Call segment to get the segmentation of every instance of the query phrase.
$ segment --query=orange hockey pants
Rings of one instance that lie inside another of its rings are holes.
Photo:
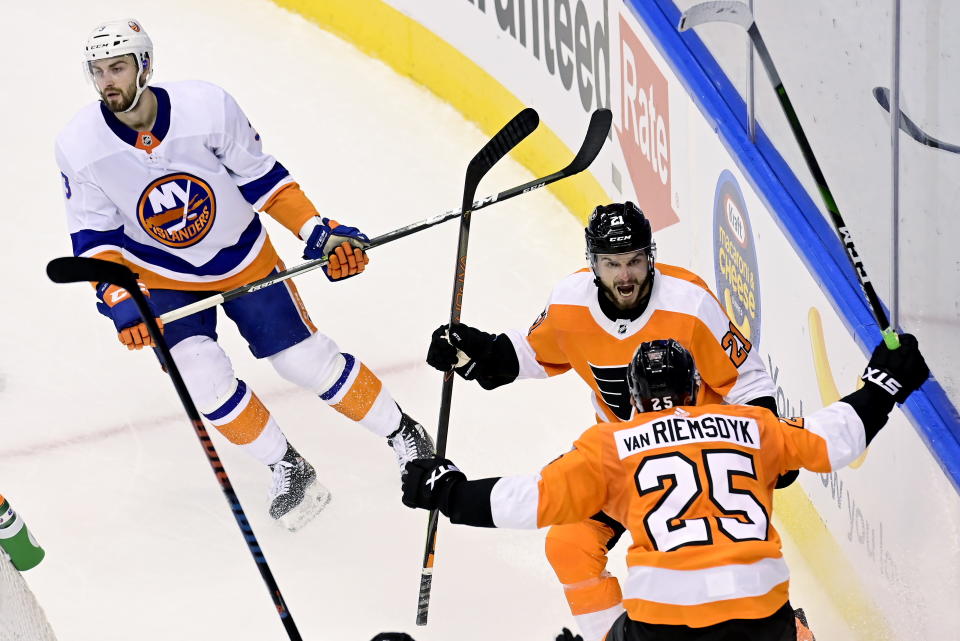
[[[601,513],[593,518],[577,523],[554,526],[549,529],[545,546],[547,558],[564,588],[567,601],[573,615],[577,616],[606,610],[621,603],[622,595],[618,581],[605,571],[608,550],[614,545],[624,531],[622,526],[605,514]]]

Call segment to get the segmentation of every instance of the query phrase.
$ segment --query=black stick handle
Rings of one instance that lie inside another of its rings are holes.
[[[461,316],[472,208],[477,188],[484,175],[513,148],[537,128],[540,119],[533,109],[527,108],[519,113],[499,131],[488,142],[469,163],[466,174],[462,201],[459,234],[450,313],[450,324],[459,323]],[[429,517],[424,555],[422,564],[416,622],[420,626],[426,625],[428,619],[438,522],[438,510],[432,510]],[[445,454],[453,387],[453,370],[444,374],[436,444],[437,456],[442,458]]]
[[[291,641],[303,641],[301,636],[263,553],[225,470],[173,358],[168,345],[160,330],[147,300],[137,282],[136,277],[125,265],[91,258],[68,257],[55,259],[47,265],[47,275],[56,283],[83,282],[108,282],[123,288],[131,295],[146,325],[163,365],[173,384],[213,471],[272,599],[274,606]]]

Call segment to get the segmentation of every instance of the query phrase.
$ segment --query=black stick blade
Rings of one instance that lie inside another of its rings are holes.
[[[62,257],[51,260],[48,264],[46,270],[49,278],[56,283],[91,282],[108,282],[129,290],[131,286],[136,290],[136,278],[132,271],[124,265],[99,259],[78,257]]]
[[[612,124],[612,112],[608,109],[603,108],[593,111],[587,133],[581,146],[574,159],[564,171],[569,175],[575,174],[587,169],[599,153],[607,138]]]
[[[473,183],[475,188],[486,173],[508,153],[535,130],[539,124],[539,116],[534,109],[529,107],[524,109],[515,116],[488,141],[469,163],[466,178],[466,184]],[[469,203],[465,203],[466,207],[472,203],[472,195]]]

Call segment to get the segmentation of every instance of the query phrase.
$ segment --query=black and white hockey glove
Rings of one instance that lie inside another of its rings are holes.
[[[919,350],[916,338],[909,334],[899,335],[900,347],[891,351],[882,341],[875,349],[862,376],[864,386],[840,399],[853,407],[863,422],[868,445],[885,424],[896,402],[903,403],[911,393],[920,387],[929,375],[929,370]]]
[[[481,527],[496,527],[491,512],[490,497],[494,487],[501,478],[497,477],[468,481],[465,476],[450,460],[435,457],[424,459],[417,459],[406,464],[402,479],[403,503],[411,508],[438,509],[453,523]]]
[[[477,364],[487,359],[498,336],[462,324],[457,324],[440,326],[433,332],[426,362],[439,371],[449,371],[454,368],[465,380],[473,380],[476,375]]]
[[[447,372],[452,369],[465,380],[475,380],[485,389],[489,390],[514,381],[519,373],[519,364],[515,350],[509,338],[504,334],[490,334],[461,323],[456,323],[451,326],[447,325],[440,326],[433,332],[426,360],[429,365],[441,371]]]
[[[562,630],[561,634],[556,637],[556,641],[583,641],[583,639],[580,635],[576,634],[576,635],[567,628],[565,626]]]
[[[888,394],[898,403],[903,403],[911,393],[920,387],[929,376],[929,369],[919,349],[916,337],[910,334],[899,335],[900,345],[899,349],[891,350],[882,342],[876,347],[861,378],[865,383],[874,385]]]
[[[405,472],[402,478],[403,504],[409,507],[431,510],[440,508],[446,515],[449,494],[455,484],[466,481],[466,476],[449,460],[435,457],[427,459],[418,459],[408,462],[405,467]]]

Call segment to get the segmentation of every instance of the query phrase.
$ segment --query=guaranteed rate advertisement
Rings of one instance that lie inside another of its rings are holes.
[[[664,58],[665,41],[676,36],[660,25],[650,28],[639,21],[632,2],[609,0],[388,0],[385,4],[424,27],[522,102],[537,109],[544,124],[571,150],[578,148],[590,111],[605,106],[614,112],[611,136],[590,170],[611,201],[634,200],[654,221],[660,261],[690,268],[710,283],[738,330],[758,350],[774,381],[780,415],[794,416],[813,411],[854,390],[867,359],[826,291],[816,265],[807,265],[781,217],[751,177],[757,154],[745,160],[732,154],[737,145],[718,136],[717,119],[731,116],[707,112],[700,98],[687,93],[684,61]],[[777,494],[778,525],[796,542],[800,554],[816,574],[823,591],[843,614],[851,639],[952,639],[960,625],[960,580],[955,571],[960,564],[960,502],[949,480],[905,416],[898,409],[863,457],[846,469],[825,475],[802,472],[799,483]],[[480,95],[471,109],[489,109]],[[455,64],[451,55],[434,64]],[[589,210],[572,212],[584,219]]]

